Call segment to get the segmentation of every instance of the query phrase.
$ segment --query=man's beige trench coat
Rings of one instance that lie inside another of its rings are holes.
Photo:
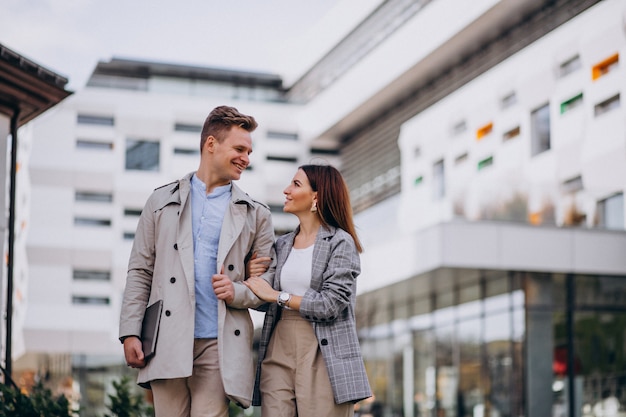
[[[137,382],[144,387],[152,380],[186,377],[192,374],[194,334],[195,289],[194,282],[194,246],[192,232],[190,186],[191,173],[180,180],[157,189],[151,195],[142,211],[130,257],[121,313],[119,336],[140,335],[145,307],[160,299],[164,301],[155,355],[139,373]],[[254,381],[254,369],[252,353],[253,325],[247,307],[256,307],[263,303],[244,284],[246,257],[255,252],[260,256],[271,256],[274,260],[274,235],[269,208],[253,200],[233,183],[231,201],[225,214],[220,237],[217,258],[218,270],[222,264],[225,272],[235,284],[235,299],[227,308],[224,302],[218,302],[218,346],[221,370],[225,391],[231,400],[245,408],[250,406]]]

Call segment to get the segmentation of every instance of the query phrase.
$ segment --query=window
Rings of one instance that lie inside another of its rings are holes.
[[[559,77],[561,78],[578,70],[582,67],[582,62],[579,55],[575,55],[575,56],[569,59],[562,63],[559,67]]]
[[[561,188],[562,192],[565,193],[574,193],[579,191],[583,189],[583,183],[582,178],[580,175],[573,178],[567,180],[562,183]]]
[[[93,115],[77,114],[77,124],[85,124],[105,126],[114,126],[114,117],[100,116]]]
[[[199,155],[200,153],[199,149],[193,149],[185,148],[175,147],[173,151],[175,155]]]
[[[313,155],[329,155],[337,156],[340,154],[340,150],[338,149],[315,148],[314,148],[310,148],[310,153]]]
[[[77,226],[90,226],[107,227],[111,226],[111,220],[109,219],[86,218],[84,218],[86,217],[75,217],[74,220],[74,224]]]
[[[599,201],[597,205],[597,214],[598,226],[607,229],[622,230],[625,228],[624,221],[624,202],[623,193],[618,193]]]
[[[96,202],[109,203],[113,201],[113,197],[111,193],[106,193],[83,191],[75,191],[75,201],[92,202]]]
[[[415,178],[414,183],[415,186],[420,185],[423,181],[423,176],[419,176]]]
[[[267,138],[270,139],[278,139],[289,140],[293,140],[297,141],[298,139],[298,135],[297,133],[293,133],[274,131],[268,131],[267,134]]]
[[[140,216],[142,212],[142,209],[126,208],[124,210],[124,215],[127,216]]]
[[[476,134],[476,139],[479,140],[488,135],[492,132],[493,128],[493,124],[494,123],[490,122],[486,124],[477,129]]]
[[[478,171],[480,171],[485,168],[490,166],[493,165],[493,157],[491,156],[488,157],[478,162],[478,167],[477,165]]]
[[[531,156],[534,156],[550,149],[551,145],[549,104],[545,104],[532,112],[531,115]]]
[[[103,142],[85,139],[77,139],[76,144],[76,149],[93,150],[113,150],[113,142]]]
[[[517,126],[507,131],[503,134],[503,141],[507,141],[519,136],[520,134],[520,126]]]
[[[560,108],[560,113],[563,114],[575,108],[580,106],[583,102],[583,93],[580,93],[575,96],[561,103]]]
[[[197,133],[201,133],[202,129],[201,125],[190,124],[180,123],[176,123],[174,129],[175,131],[180,132]]]
[[[517,97],[515,92],[513,91],[503,97],[500,101],[500,105],[502,109],[505,109],[511,107],[515,104],[517,103]]]
[[[126,240],[134,240],[135,236],[135,232],[124,232],[123,235],[123,239]]]
[[[603,114],[620,107],[620,94],[618,94],[594,106],[594,114],[596,117]]]
[[[468,157],[468,153],[466,152],[460,155],[455,158],[455,165],[457,165],[461,164],[466,161],[467,161]]]
[[[283,207],[284,209],[284,205],[282,204],[268,204],[271,213],[282,213],[284,212]]]
[[[296,163],[298,159],[296,158],[298,157],[281,156],[277,156],[267,155],[266,159],[268,161],[287,162]]]
[[[445,161],[441,160],[436,162],[433,166],[433,198],[436,200],[442,199],[445,195],[445,178],[444,162]]]
[[[618,67],[619,63],[619,54],[616,53],[592,67],[592,80],[596,80],[612,71]]]
[[[110,271],[96,270],[88,270],[75,269],[73,272],[73,279],[76,280],[102,281],[111,281],[111,275]]]
[[[421,147],[417,146],[414,148],[413,155],[414,153],[414,158],[418,159],[421,155]]]
[[[455,135],[459,135],[467,130],[467,124],[465,120],[461,120],[456,123],[452,126],[452,134]]]
[[[107,297],[84,296],[78,296],[74,295],[72,298],[72,304],[89,305],[109,305],[111,300]]]
[[[127,139],[126,144],[126,169],[129,170],[155,171],[159,171],[159,142],[153,141],[131,139]]]

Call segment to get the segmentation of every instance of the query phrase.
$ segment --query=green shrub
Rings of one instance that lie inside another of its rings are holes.
[[[72,411],[66,397],[62,395],[54,396],[50,390],[43,387],[40,382],[34,386],[32,393],[29,395],[24,394],[17,387],[0,384],[0,417],[73,417],[76,410]]]

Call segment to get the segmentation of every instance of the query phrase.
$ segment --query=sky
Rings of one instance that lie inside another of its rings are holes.
[[[74,91],[83,87],[98,61],[109,61],[112,57],[275,73],[283,76],[287,82],[294,80],[329,47],[330,39],[321,39],[337,25],[326,19],[342,0],[5,0],[0,0],[0,43],[23,56],[69,80],[66,89]],[[329,24],[328,30],[320,30],[320,25]]]

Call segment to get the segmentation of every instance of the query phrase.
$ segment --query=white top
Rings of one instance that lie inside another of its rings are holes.
[[[282,290],[294,295],[303,296],[310,287],[312,268],[312,260],[314,244],[306,248],[302,249],[292,248],[290,253],[282,268],[280,280]]]

